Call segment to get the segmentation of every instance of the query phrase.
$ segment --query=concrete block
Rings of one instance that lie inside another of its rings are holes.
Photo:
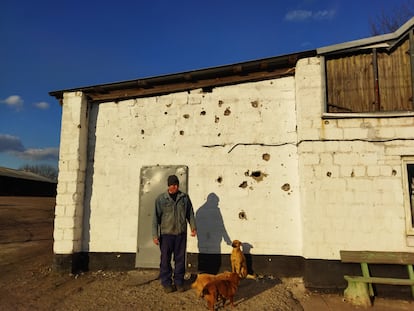
[[[53,250],[55,254],[72,254],[74,249],[74,246],[73,241],[67,240],[56,240],[54,241]]]

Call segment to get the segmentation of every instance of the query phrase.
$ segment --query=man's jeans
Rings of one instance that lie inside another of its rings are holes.
[[[172,279],[174,279],[174,284],[177,286],[182,286],[184,282],[185,266],[186,243],[187,237],[187,233],[183,233],[178,235],[169,235],[167,234],[161,235],[160,240],[161,262],[160,263],[160,274],[161,284],[164,286],[168,286],[172,285]],[[172,256],[174,260],[174,274],[173,276],[171,262]]]

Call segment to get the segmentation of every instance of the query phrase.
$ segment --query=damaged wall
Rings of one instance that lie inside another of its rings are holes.
[[[413,241],[405,232],[405,222],[401,157],[414,154],[412,127],[414,122],[412,117],[363,117],[324,117],[324,72],[320,57],[311,57],[298,60],[295,76],[170,94],[97,104],[87,103],[81,92],[65,94],[63,106],[60,170],[55,223],[55,253],[68,254],[74,251],[135,253],[137,248],[140,167],[152,165],[188,165],[188,187],[197,217],[200,236],[188,240],[188,252],[230,254],[229,240],[238,239],[250,245],[252,255],[286,255],[317,259],[339,259],[339,249],[355,249],[409,251]],[[222,224],[209,222],[212,213],[200,213],[213,206],[223,219]],[[85,151],[85,131],[88,135],[88,152]]]
[[[411,251],[409,237],[405,232],[405,219],[402,168],[401,156],[414,154],[413,126],[414,120],[409,114],[405,117],[361,116],[335,118],[321,118],[324,114],[324,83],[321,62],[322,58],[303,59],[298,62],[296,79],[298,116],[298,142],[301,197],[301,207],[303,219],[303,254],[306,258],[339,259],[339,250]]]
[[[83,250],[91,252],[136,252],[139,202],[139,176],[141,167],[151,165],[187,165],[189,169],[188,186],[196,214],[213,194],[217,199],[217,207],[223,219],[225,233],[231,239],[238,239],[250,244],[252,254],[278,254],[301,255],[302,245],[297,164],[295,96],[295,85],[293,77],[214,88],[209,90],[196,89],[190,92],[180,92],[167,95],[91,105],[89,113],[89,126],[87,184],[83,238]],[[207,219],[200,212],[197,219],[200,230],[198,239],[188,239],[188,252],[230,253],[231,248],[223,238],[219,250],[210,237],[220,228],[202,228]],[[78,107],[63,103],[64,117],[70,110]],[[203,241],[201,246],[197,241]]]

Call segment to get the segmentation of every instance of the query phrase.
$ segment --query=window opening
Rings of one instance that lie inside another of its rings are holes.
[[[331,113],[356,113],[379,112],[413,111],[412,55],[411,51],[413,48],[410,43],[411,33],[399,41],[389,43],[390,47],[378,46],[353,50],[325,56],[326,84],[327,99],[326,112]]]
[[[404,156],[402,159],[402,169],[404,192],[404,200],[406,227],[406,231],[407,235],[414,236],[414,156]]]
[[[409,163],[407,164],[408,190],[410,206],[410,220],[411,228],[414,228],[414,163]]]

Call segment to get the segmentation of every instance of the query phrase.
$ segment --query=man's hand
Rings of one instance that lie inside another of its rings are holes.
[[[159,245],[159,239],[155,237],[154,239],[153,237],[153,241],[155,245]]]
[[[193,230],[191,230],[191,236],[194,237],[198,234],[197,233],[195,229]]]

